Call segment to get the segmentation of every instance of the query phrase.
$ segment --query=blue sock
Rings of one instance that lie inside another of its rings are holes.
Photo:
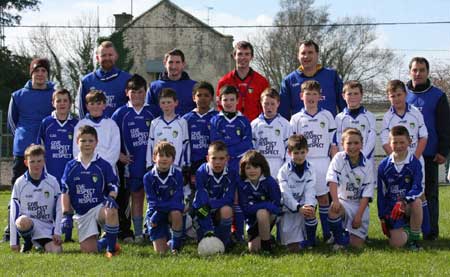
[[[203,218],[198,218],[197,216],[197,222],[199,226],[199,227],[197,230],[197,238],[199,242],[203,237],[205,233],[213,231],[213,225],[210,214],[209,216],[207,216]]]
[[[316,218],[311,218],[313,219],[305,219],[305,224],[306,234],[307,238],[306,239],[308,242],[309,246],[314,246],[316,243],[316,233],[318,222]]]
[[[322,228],[323,237],[325,241],[329,239],[331,237],[330,228],[328,221],[328,217],[329,205],[324,205],[326,206],[319,206],[319,215]]]
[[[172,239],[171,250],[180,250],[181,248],[182,237],[183,233],[182,230],[172,230]]]
[[[219,224],[215,229],[215,233],[218,238],[222,241],[225,246],[229,244],[231,238],[230,237],[231,232],[232,218],[229,218],[225,219],[221,219],[220,223]]]
[[[69,226],[67,228],[63,228],[62,230],[63,234],[64,232],[65,240],[72,240],[72,233],[73,225]],[[68,214],[65,216],[70,218],[70,222],[73,222],[73,214]]]
[[[244,215],[239,205],[233,205],[234,220],[235,228],[235,233],[238,241],[244,241],[244,228],[245,222]]]
[[[421,227],[423,235],[425,236],[429,234],[431,230],[430,221],[430,217],[429,213],[428,204],[426,200],[422,202],[423,218],[422,226]]]
[[[34,225],[33,225],[27,230],[22,231],[18,230],[18,232],[23,239],[26,246],[31,247],[32,243],[32,237],[34,230]]]
[[[341,217],[340,217],[333,219],[329,217],[328,216],[328,220],[331,231],[333,234],[335,242],[336,243],[340,245],[345,245],[345,243],[343,233],[344,231],[342,225],[342,221]]]
[[[135,236],[142,236],[143,224],[143,217],[141,216],[133,216],[132,220],[133,222],[134,232]]]
[[[97,248],[98,252],[102,252],[106,249],[107,245],[107,240],[105,237],[100,239],[97,242]]]
[[[105,228],[107,244],[107,251],[113,253],[115,252],[115,247],[119,230],[119,225],[112,226],[110,225],[105,224],[104,228]]]

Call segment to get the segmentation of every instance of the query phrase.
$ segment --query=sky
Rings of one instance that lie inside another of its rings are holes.
[[[327,6],[331,19],[335,20],[347,16],[361,16],[370,18],[374,22],[415,22],[438,21],[450,21],[450,0],[358,0],[315,0],[315,6]],[[381,26],[377,27],[378,40],[376,42],[377,46],[384,48],[391,48],[402,58],[403,64],[399,64],[399,73],[407,71],[407,61],[414,56],[425,56],[433,63],[444,62],[450,64],[450,24],[442,24],[440,25],[421,25]],[[133,14],[135,18],[156,4],[159,0],[84,0],[77,1],[63,0],[42,0],[39,11],[29,11],[22,13],[22,25],[33,25],[45,23],[49,25],[65,25],[70,21],[85,15],[96,16],[98,7],[101,26],[113,24],[113,14],[131,11],[131,1],[133,5]],[[278,0],[172,0],[172,2],[206,23],[209,15],[209,24],[213,26],[232,25],[270,25],[280,8]],[[14,47],[19,40],[26,40],[30,30],[26,28],[5,28],[6,45]],[[218,31],[229,35],[233,35],[236,41],[249,38],[257,34],[258,30],[254,28],[238,29],[229,29],[217,28]]]

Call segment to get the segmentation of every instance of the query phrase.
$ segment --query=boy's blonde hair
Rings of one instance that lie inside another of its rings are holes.
[[[153,157],[156,157],[158,154],[170,157],[172,157],[174,160],[176,155],[176,150],[174,146],[170,143],[166,141],[159,141],[155,146],[153,152]]]
[[[350,136],[351,135],[355,135],[359,136],[361,143],[363,143],[363,137],[361,133],[358,129],[354,128],[346,128],[343,132],[342,136],[341,137],[341,144],[343,145],[346,138]]]
[[[398,89],[400,89],[406,94],[405,84],[401,81],[396,79],[397,80],[392,80],[388,82],[386,91],[387,93],[388,94],[397,90]]]
[[[346,81],[343,87],[343,93],[349,92],[348,91],[348,90],[356,88],[358,88],[361,94],[363,94],[363,89],[362,85],[359,81],[355,80],[348,80],[350,81]]]
[[[312,91],[317,91],[320,95],[321,93],[321,87],[319,82],[315,80],[309,80],[304,82],[303,82],[301,86],[301,92],[304,92],[305,90]]]
[[[266,88],[262,93],[260,97],[260,101],[263,101],[264,97],[268,97],[277,100],[279,103],[280,101],[280,96],[277,90],[273,88]]]
[[[86,103],[93,103],[100,102],[106,104],[107,100],[106,96],[103,91],[92,89],[87,94],[85,98],[86,98]]]
[[[41,145],[31,144],[33,145],[28,146],[25,151],[24,154],[24,158],[25,160],[30,157],[33,156],[41,156],[39,155],[45,156],[45,148]]]

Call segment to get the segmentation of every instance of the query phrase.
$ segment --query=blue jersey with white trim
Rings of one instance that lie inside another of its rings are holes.
[[[238,186],[239,203],[246,217],[255,216],[258,210],[263,209],[267,209],[271,214],[278,215],[281,211],[281,192],[279,187],[277,183],[273,177],[269,176],[261,176],[256,185],[249,180],[241,180]]]
[[[95,155],[90,162],[86,165],[81,162],[79,157],[67,163],[62,179],[62,192],[69,195],[71,204],[77,214],[82,215],[103,202],[111,191],[118,192],[118,179],[109,163],[103,159],[99,155]]]

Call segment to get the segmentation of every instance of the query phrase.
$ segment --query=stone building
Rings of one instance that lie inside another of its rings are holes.
[[[186,59],[186,70],[192,79],[210,81],[215,87],[220,77],[233,68],[234,64],[231,55],[233,48],[233,37],[222,34],[212,28],[168,0],[163,0],[133,20],[132,16],[124,13],[115,15],[116,23],[116,32],[122,32],[123,46],[129,50],[128,56],[133,62],[130,72],[139,74],[149,81],[157,79],[159,72],[164,70],[162,62],[165,53],[174,48],[179,48],[184,52]],[[189,28],[175,28],[178,26],[189,26]],[[163,28],[146,28],[150,26]]]

